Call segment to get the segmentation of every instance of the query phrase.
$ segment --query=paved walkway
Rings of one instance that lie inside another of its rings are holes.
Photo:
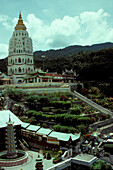
[[[28,150],[29,156],[28,162],[22,165],[11,167],[4,167],[5,170],[35,170],[35,165],[36,161],[35,161],[38,155],[40,155],[41,159],[43,156],[44,155],[37,153],[39,152],[29,151]],[[54,159],[49,160],[45,159],[43,159],[43,169],[46,170],[54,165],[52,160]]]

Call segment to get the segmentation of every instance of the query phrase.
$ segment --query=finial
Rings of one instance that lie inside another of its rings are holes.
[[[19,17],[17,25],[15,26],[15,30],[26,30],[26,26],[24,25],[23,20],[21,15],[21,11],[19,14]]]
[[[11,122],[10,112],[9,115],[9,122]]]
[[[19,19],[22,19],[21,12],[21,10],[19,14]]]

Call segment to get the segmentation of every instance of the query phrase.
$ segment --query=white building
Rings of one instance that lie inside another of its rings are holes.
[[[20,12],[18,22],[16,26],[15,27],[15,31],[14,31],[12,36],[9,42],[9,47],[8,64],[8,77],[12,79],[12,83],[14,84],[23,83],[23,79],[27,73],[34,71],[34,67],[33,54],[32,40],[29,36],[27,30],[26,32],[26,27],[23,22],[21,15],[21,13]]]

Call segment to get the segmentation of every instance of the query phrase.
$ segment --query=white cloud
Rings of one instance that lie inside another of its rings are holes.
[[[87,11],[80,14],[80,16],[71,17],[69,16],[65,16],[62,19],[58,18],[53,21],[49,24],[45,24],[43,21],[38,18],[33,14],[28,15],[26,25],[28,29],[28,32],[30,32],[30,35],[33,40],[34,51],[35,50],[55,48],[59,48],[74,44],[87,45],[104,42],[111,41],[113,40],[113,28],[110,28],[108,21],[109,14],[103,11],[105,10],[101,9],[96,12],[91,12]]]
[[[72,17],[68,16],[64,16],[61,20],[61,18],[57,18],[50,23],[45,22],[37,17],[33,14],[29,14],[27,17],[26,22],[25,18],[23,18],[28,31],[33,41],[33,47],[34,51],[39,50],[45,50],[53,48],[62,48],[71,45],[89,45],[98,43],[109,42],[113,42],[113,29],[108,21],[110,16],[102,9],[101,9],[96,12],[86,11],[80,14],[80,16],[76,16]],[[9,16],[1,15],[0,16],[0,25],[9,31],[9,35],[13,35],[12,34],[17,23],[18,18],[11,19]],[[6,57],[8,52],[8,46],[6,45],[9,42],[9,38],[6,43],[6,44],[3,43],[1,41],[0,48],[0,57]]]
[[[9,16],[5,15],[0,15],[0,24],[6,28],[7,29],[11,29],[11,23],[10,25],[11,21],[11,18]]]
[[[0,44],[0,59],[5,58],[8,56],[8,45],[6,44]]]

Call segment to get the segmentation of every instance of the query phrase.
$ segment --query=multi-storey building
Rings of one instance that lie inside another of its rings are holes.
[[[33,51],[32,40],[29,36],[28,32],[26,31],[26,27],[23,22],[22,17],[20,12],[18,22],[16,26],[15,27],[15,31],[14,31],[12,36],[9,42],[9,47],[8,64],[8,76],[12,79],[12,83],[14,84],[23,83],[23,79],[27,73],[34,71]]]

